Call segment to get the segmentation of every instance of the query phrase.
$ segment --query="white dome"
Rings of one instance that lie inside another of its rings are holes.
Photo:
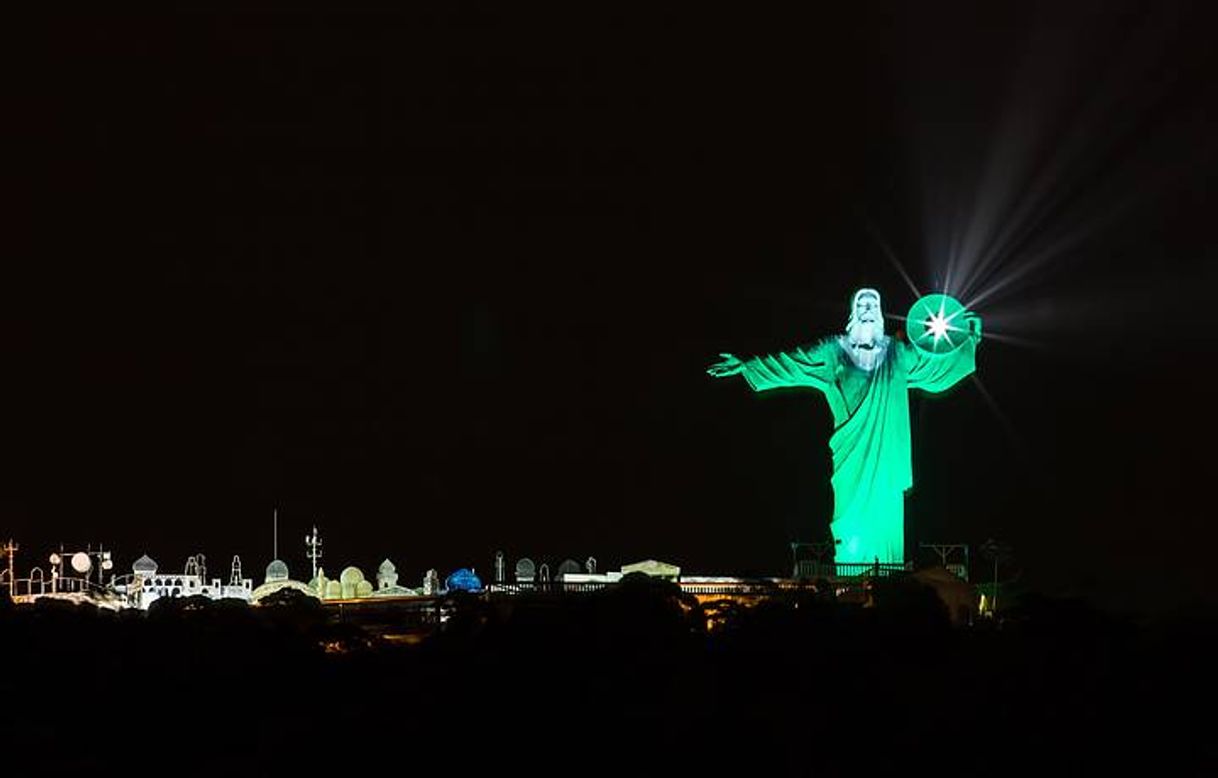
[[[157,563],[151,558],[145,554],[135,561],[132,568],[134,573],[146,576],[155,574],[157,567]]]
[[[277,559],[271,562],[266,568],[265,581],[268,583],[288,580],[289,576],[288,566],[282,561]]]

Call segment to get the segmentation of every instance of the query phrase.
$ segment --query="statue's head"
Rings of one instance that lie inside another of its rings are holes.
[[[856,291],[852,298],[851,311],[846,328],[847,337],[853,343],[876,344],[884,336],[884,327],[880,294],[874,289],[864,288]]]

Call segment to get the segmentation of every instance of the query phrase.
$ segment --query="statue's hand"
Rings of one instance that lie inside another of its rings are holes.
[[[730,353],[720,353],[721,361],[714,363],[708,367],[707,372],[710,376],[718,378],[732,376],[741,373],[744,369],[744,362]]]
[[[980,341],[982,337],[982,327],[980,318],[976,313],[968,312],[963,317],[967,327],[970,337],[975,341]]]

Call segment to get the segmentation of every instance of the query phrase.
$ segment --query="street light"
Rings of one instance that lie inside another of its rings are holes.
[[[62,562],[62,556],[58,553],[52,553],[47,560],[51,563],[52,583],[52,593],[56,593],[58,584],[60,563]]]
[[[993,561],[993,596],[990,610],[996,619],[999,586],[998,577],[998,567],[1000,561],[1004,562],[1010,559],[1012,554],[1010,546],[990,538],[980,548],[982,555]]]

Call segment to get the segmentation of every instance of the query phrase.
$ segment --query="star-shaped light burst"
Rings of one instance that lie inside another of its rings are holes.
[[[947,337],[949,326],[948,319],[942,315],[941,311],[930,316],[926,321],[925,326],[933,336],[936,343],[942,338]]]
[[[923,337],[929,336],[933,337],[933,345],[937,347],[941,340],[946,340],[949,347],[954,348],[956,344],[949,335],[949,331],[961,331],[959,327],[953,326],[952,320],[962,312],[962,308],[946,316],[947,299],[945,295],[940,301],[939,309],[925,320],[924,326],[926,331]]]
[[[958,301],[946,294],[930,294],[921,298],[914,303],[907,318],[909,323],[911,343],[929,354],[946,354],[956,349],[962,340],[969,336],[970,327],[963,323],[968,320],[970,314]]]

